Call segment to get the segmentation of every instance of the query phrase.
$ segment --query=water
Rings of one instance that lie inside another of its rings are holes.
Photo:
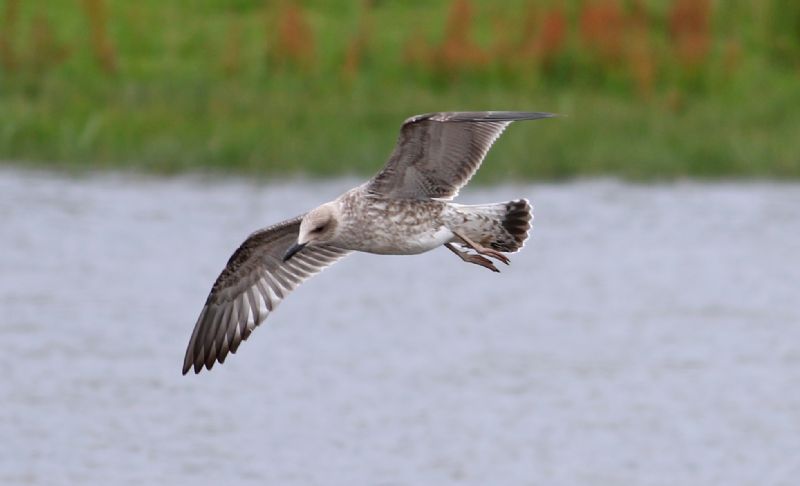
[[[253,229],[296,214],[349,188],[351,180],[265,184],[185,178],[162,180],[120,176],[74,178],[5,169],[0,171],[0,369],[0,483],[5,484],[555,485],[794,485],[800,473],[800,188],[797,184],[739,183],[638,186],[606,181],[477,189],[464,193],[464,202],[487,202],[527,195],[536,205],[536,224],[532,240],[500,275],[466,264],[444,249],[413,257],[352,256],[299,287],[225,364],[198,376],[180,376],[183,354],[196,318],[212,282],[234,248]]]

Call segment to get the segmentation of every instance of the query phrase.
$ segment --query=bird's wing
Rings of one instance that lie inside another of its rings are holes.
[[[196,374],[205,366],[210,370],[216,361],[223,363],[229,352],[235,353],[241,342],[247,339],[250,334],[283,299],[290,292],[306,279],[345,256],[350,251],[326,245],[306,246],[288,261],[283,262],[283,256],[287,250],[297,239],[301,216],[258,231],[249,236],[233,254],[214,284],[196,323],[186,352],[183,370],[185,375],[193,366]]]
[[[451,198],[457,195],[459,189],[466,184],[476,171],[494,142],[511,122],[519,120],[530,120],[555,116],[551,113],[490,111],[486,112],[448,112],[419,115],[407,119],[402,126],[397,144],[386,165],[366,186],[370,193],[387,197],[408,198]]]

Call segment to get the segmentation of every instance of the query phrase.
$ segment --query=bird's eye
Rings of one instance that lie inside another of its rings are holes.
[[[324,230],[325,226],[318,226],[320,227],[316,227],[310,232],[315,233],[320,233]]]

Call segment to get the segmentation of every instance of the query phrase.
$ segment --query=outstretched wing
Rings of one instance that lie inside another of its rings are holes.
[[[216,361],[223,363],[229,352],[235,353],[240,344],[290,292],[306,279],[345,256],[349,251],[326,245],[305,247],[285,263],[282,258],[287,249],[297,240],[301,216],[258,231],[249,236],[233,254],[214,284],[197,321],[187,349],[183,369],[185,375],[193,366],[196,374],[204,367],[211,369]]]
[[[433,113],[415,116],[408,119],[403,124],[397,144],[386,165],[367,185],[368,192],[386,197],[407,198],[453,198],[475,173],[494,142],[511,122],[519,120],[530,120],[555,116],[551,113],[490,111],[486,112],[453,112]]]

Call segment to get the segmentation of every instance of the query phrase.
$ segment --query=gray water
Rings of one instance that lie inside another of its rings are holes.
[[[0,484],[539,485],[795,485],[800,473],[800,187],[794,184],[744,183],[637,185],[600,181],[552,185],[508,186],[465,191],[463,202],[486,202],[528,196],[537,210],[530,244],[499,275],[462,262],[444,248],[412,258],[355,254],[302,285],[223,366],[197,376],[180,376],[183,354],[195,320],[211,284],[232,251],[248,233],[336,196],[355,181],[260,183],[196,178],[156,179],[106,175],[76,178],[0,169],[0,405]]]

